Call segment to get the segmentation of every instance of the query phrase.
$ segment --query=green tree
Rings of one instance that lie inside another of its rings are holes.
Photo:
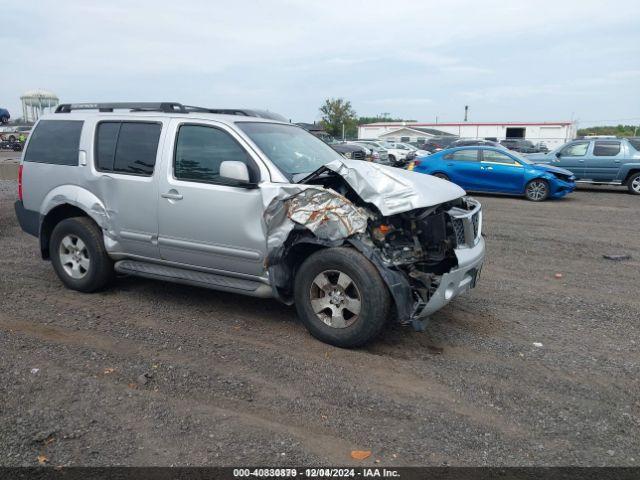
[[[357,133],[357,122],[356,113],[353,109],[350,102],[341,98],[330,98],[325,100],[324,104],[319,108],[322,115],[322,125],[326,132],[337,138],[342,138],[343,130],[343,125],[345,137],[350,138],[354,138]]]
[[[599,135],[615,135],[619,137],[627,137],[640,134],[640,126],[634,125],[619,125],[615,126],[597,126],[580,129],[577,131],[578,136]]]

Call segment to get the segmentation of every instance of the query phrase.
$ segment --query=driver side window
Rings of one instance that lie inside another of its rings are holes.
[[[561,152],[561,156],[571,157],[582,156],[586,155],[587,150],[590,142],[581,142],[579,143],[575,143],[568,146],[564,148]]]
[[[235,184],[235,182],[226,180],[219,175],[221,162],[226,161],[238,161],[246,164],[250,173],[251,180],[255,182],[257,175],[256,168],[244,148],[240,145],[226,132],[218,128],[202,125],[187,125],[180,126],[176,141],[174,163],[174,174],[176,179],[206,183],[227,184]]]
[[[491,150],[482,150],[483,158],[483,162],[491,162],[503,164],[514,165],[520,165],[517,161],[508,155],[504,153]]]

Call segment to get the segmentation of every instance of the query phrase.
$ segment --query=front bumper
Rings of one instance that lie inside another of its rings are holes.
[[[575,190],[576,186],[575,182],[567,182],[559,179],[555,179],[550,185],[550,198],[555,199],[561,198]]]
[[[485,256],[485,244],[484,239],[481,235],[479,240],[473,248],[463,248],[455,249],[455,253],[458,260],[458,266],[442,276],[438,287],[422,310],[417,313],[414,318],[423,318],[429,316],[443,307],[454,298],[459,295],[466,292],[475,286],[480,274],[481,269],[483,265]]]

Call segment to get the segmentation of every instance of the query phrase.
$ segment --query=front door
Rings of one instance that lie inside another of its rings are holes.
[[[624,151],[620,140],[597,140],[593,142],[593,147],[587,154],[584,165],[585,165],[584,178],[587,179],[602,182],[609,182],[616,179],[624,156]]]
[[[570,143],[562,148],[557,154],[552,164],[566,169],[570,171],[579,179],[584,178],[585,168],[585,161],[590,142],[588,141],[578,141]]]
[[[263,207],[260,188],[245,188],[219,176],[220,164],[224,161],[239,161],[248,165],[252,182],[258,182],[260,174],[256,164],[242,144],[243,140],[225,126],[214,122],[192,122],[175,120],[169,134],[171,140],[166,142],[165,154],[171,158],[159,186],[159,251],[162,259],[190,266],[212,269],[221,273],[228,272],[259,276],[264,274],[264,259],[266,252],[266,239],[262,226]]]
[[[450,180],[465,189],[472,190],[481,190],[480,186],[481,174],[478,149],[459,149],[445,155],[443,159],[446,166],[446,173]]]
[[[524,168],[516,159],[506,153],[493,150],[482,150],[481,170],[485,189],[490,191],[519,194],[524,192]]]

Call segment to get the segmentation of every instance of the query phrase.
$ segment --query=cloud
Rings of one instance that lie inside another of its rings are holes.
[[[587,110],[596,106],[569,104],[570,99],[596,94],[627,117],[638,102],[637,84],[640,5],[634,1],[610,1],[605,9],[597,0],[565,1],[450,0],[443,8],[442,2],[409,0],[323,1],[270,0],[247,3],[216,0],[154,0],[91,2],[79,0],[58,0],[54,2],[10,2],[2,7],[3,23],[0,40],[13,54],[3,58],[3,103],[16,113],[21,92],[35,87],[53,90],[64,100],[174,100],[207,105],[263,106],[301,120],[316,118],[318,106],[327,95],[350,98],[362,114],[376,113],[374,109],[382,104],[396,115],[418,118],[459,111],[465,101],[474,100],[476,113],[492,117],[509,110],[496,107],[503,101],[523,101],[519,108],[534,112],[537,107],[560,111],[585,108],[584,116],[601,116]],[[524,102],[535,97],[536,105]]]

